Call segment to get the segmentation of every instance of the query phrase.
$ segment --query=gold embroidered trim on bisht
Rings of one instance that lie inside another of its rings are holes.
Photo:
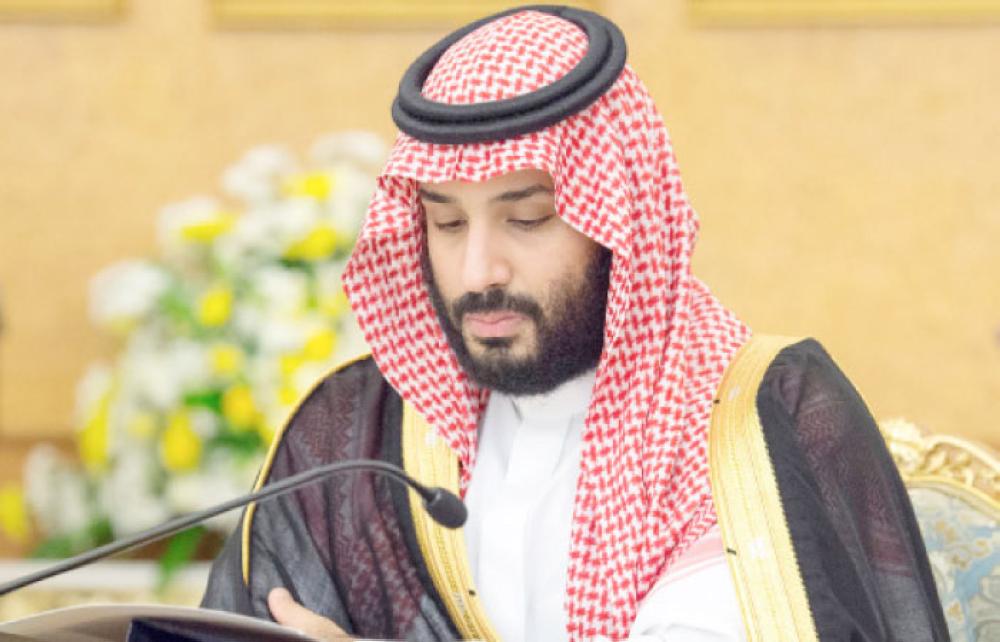
[[[771,336],[754,336],[738,353],[728,368],[721,383],[711,421],[709,447],[711,486],[720,529],[750,642],[771,642],[775,641],[816,642],[818,637],[780,498],[774,469],[768,453],[756,403],[757,393],[766,370],[780,351],[800,339]]]
[[[411,489],[409,496],[412,516],[418,544],[433,582],[461,636],[465,639],[473,639],[491,642],[501,640],[490,623],[474,586],[462,529],[448,529],[439,525],[431,519],[423,508],[421,498]],[[458,495],[459,491],[459,460],[448,446],[437,436],[421,415],[408,404],[403,404],[402,449],[404,467],[407,473],[428,486],[442,487]]]
[[[318,379],[308,393],[303,396],[273,438],[253,488],[253,492],[260,490],[268,478],[279,445],[286,430],[306,399],[331,375],[357,362],[369,357],[371,353],[365,353],[345,360],[334,367],[324,376]],[[247,505],[242,524],[241,548],[242,576],[245,585],[249,585],[251,525],[256,509],[256,501]]]

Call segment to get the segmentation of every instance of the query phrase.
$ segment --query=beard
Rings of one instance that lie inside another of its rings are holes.
[[[550,285],[543,304],[528,296],[510,293],[499,287],[479,292],[469,292],[450,302],[446,302],[436,285],[426,252],[423,258],[425,280],[433,306],[445,335],[460,365],[473,382],[481,386],[512,395],[529,395],[546,393],[598,364],[602,351],[612,252],[600,246],[580,279],[566,277]],[[525,315],[533,323],[536,340],[534,354],[519,356],[512,355],[513,337],[473,338],[484,349],[481,355],[472,354],[460,329],[465,313],[511,311]]]

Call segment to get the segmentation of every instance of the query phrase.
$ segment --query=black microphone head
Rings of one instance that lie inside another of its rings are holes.
[[[461,527],[467,519],[467,510],[462,500],[448,490],[438,487],[427,489],[427,493],[424,497],[424,507],[429,515],[438,523],[447,528],[453,529]]]

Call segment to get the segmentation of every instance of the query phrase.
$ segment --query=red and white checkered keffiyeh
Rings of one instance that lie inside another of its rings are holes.
[[[477,423],[489,397],[462,372],[438,323],[421,275],[422,213],[416,191],[416,182],[479,181],[524,168],[546,169],[553,177],[557,213],[570,225],[613,251],[604,349],[588,414],[572,525],[566,603],[570,639],[626,638],[641,600],[669,563],[716,521],[708,477],[707,436],[713,396],[728,363],[750,333],[692,274],[689,264],[699,223],[684,191],[667,133],[648,92],[628,65],[612,87],[589,108],[541,131],[497,142],[455,145],[426,144],[401,133],[379,180],[363,229],[344,277],[348,295],[378,366],[389,383],[428,421],[457,454],[463,467],[463,488],[476,462]],[[585,34],[572,23],[548,14],[526,10],[486,24],[458,41],[440,59],[423,87],[425,98],[455,105],[515,97],[556,81],[579,61],[588,46]]]

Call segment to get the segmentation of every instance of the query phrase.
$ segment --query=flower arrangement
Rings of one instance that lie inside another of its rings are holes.
[[[308,390],[335,363],[366,350],[339,281],[374,185],[375,170],[384,157],[384,145],[373,135],[353,131],[325,137],[312,146],[311,161],[304,168],[282,147],[260,147],[249,152],[223,175],[223,186],[231,204],[200,196],[162,209],[158,223],[159,258],[122,261],[101,271],[91,282],[90,313],[94,322],[120,339],[122,348],[112,364],[93,364],[79,383],[76,416],[79,463],[66,461],[51,447],[39,447],[29,457],[25,473],[25,502],[44,538],[37,555],[63,556],[153,526],[173,516],[207,507],[248,490],[272,437]],[[184,564],[206,532],[228,533],[239,519],[238,510],[173,537],[160,558],[165,575]]]

